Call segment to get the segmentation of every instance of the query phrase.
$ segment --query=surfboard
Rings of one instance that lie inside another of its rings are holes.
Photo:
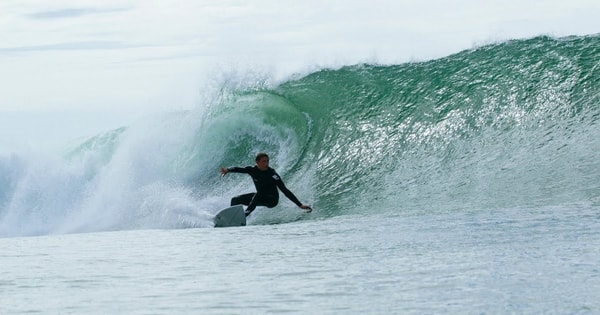
[[[214,218],[214,227],[225,227],[242,226],[246,226],[246,217],[244,211],[243,205],[236,205],[220,210]]]

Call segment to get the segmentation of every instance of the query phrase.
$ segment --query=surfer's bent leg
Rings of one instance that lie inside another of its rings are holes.
[[[260,205],[258,203],[260,198],[259,198],[258,194],[254,194],[253,197],[249,203],[248,206],[245,211],[245,215],[248,216],[251,212],[255,210],[256,206]]]
[[[242,204],[243,205],[249,205],[253,199],[256,194],[257,193],[249,193],[247,194],[239,195],[232,198],[231,201],[231,206]]]
[[[246,216],[247,216],[253,211],[254,211],[257,206],[265,206],[271,208],[275,207],[277,205],[278,201],[278,196],[263,195],[255,194],[252,199],[247,208],[245,211]]]

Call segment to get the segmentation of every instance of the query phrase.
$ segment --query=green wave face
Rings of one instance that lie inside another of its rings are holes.
[[[308,219],[352,214],[410,213],[553,205],[575,203],[599,204],[600,186],[600,36],[555,39],[544,37],[493,44],[432,61],[394,65],[358,65],[322,70],[285,82],[274,88],[226,89],[214,100],[194,111],[171,113],[99,135],[68,151],[64,161],[0,156],[0,230],[2,235],[25,235],[64,232],[140,228],[170,228],[210,226],[215,211],[228,205],[230,197],[254,189],[249,177],[233,174],[221,179],[218,167],[253,165],[256,152],[269,152],[272,166],[281,174],[286,184],[303,202],[312,204],[316,209]],[[298,209],[283,197],[277,210],[257,212],[266,216],[262,224],[297,220]]]
[[[323,70],[298,80],[285,83],[276,91],[313,119],[314,126],[303,164],[306,171],[316,164],[315,179],[318,201],[333,214],[349,212],[391,211],[484,207],[495,207],[587,201],[598,199],[600,137],[597,124],[600,108],[600,36],[554,39],[545,37],[502,43],[462,52],[439,60],[393,66],[361,65],[347,67],[337,70]]]

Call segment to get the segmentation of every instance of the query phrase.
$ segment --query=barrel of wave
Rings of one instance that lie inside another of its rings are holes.
[[[190,147],[190,153],[186,168],[195,173],[196,182],[202,185],[200,189],[208,192],[218,188],[220,184],[217,177],[219,167],[235,165],[251,165],[257,152],[269,152],[272,162],[272,166],[282,175],[287,174],[288,181],[293,180],[292,175],[297,174],[302,175],[304,167],[305,149],[310,138],[311,126],[311,119],[309,115],[299,110],[290,102],[284,98],[275,94],[261,91],[254,91],[234,94],[225,98],[219,103],[213,106],[206,116],[197,133],[196,141]]]

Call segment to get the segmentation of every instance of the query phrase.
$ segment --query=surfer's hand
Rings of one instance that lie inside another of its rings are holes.
[[[312,208],[308,205],[304,205],[304,204],[299,207],[308,211],[305,212],[311,212],[312,210]]]
[[[226,168],[221,168],[220,170],[221,176],[225,176],[228,172],[228,169]]]

